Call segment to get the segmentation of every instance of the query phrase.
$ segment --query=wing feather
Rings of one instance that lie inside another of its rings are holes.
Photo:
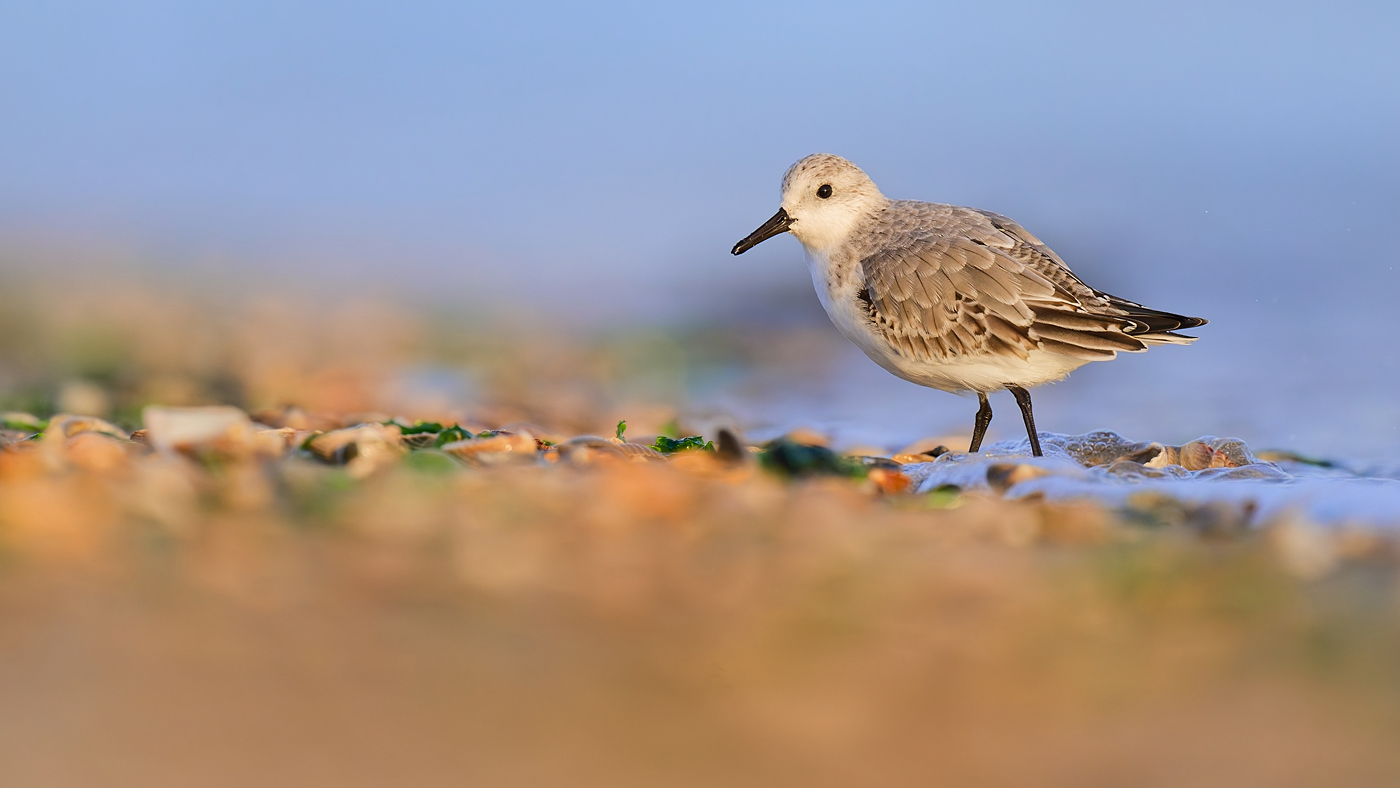
[[[1038,322],[1032,325],[1030,332],[1033,337],[1040,340],[1049,340],[1095,350],[1136,352],[1144,349],[1144,345],[1138,340],[1121,332],[1105,331],[1079,331],[1067,329],[1047,323]]]
[[[1117,357],[1115,352],[1089,348],[1074,344],[1063,343],[1053,340],[1046,339],[1040,341],[1039,346],[1043,350],[1061,355],[1088,361],[1110,360]]]
[[[1003,304],[1011,305],[1019,301],[1019,288],[1009,289],[1003,286],[992,276],[982,269],[974,267],[968,267],[963,270],[964,280],[974,289],[973,296],[983,296],[987,300],[993,299]]]
[[[1094,290],[1075,276],[1055,253],[1013,221],[989,212],[926,203],[900,202],[890,204],[870,251],[859,258],[864,300],[872,325],[898,352],[920,360],[946,361],[990,354],[1014,356],[1023,360],[1035,349],[1092,361],[1113,358],[1117,352],[1138,352],[1150,344],[1192,340],[1170,331],[1204,324],[1204,320],[1161,312]]]

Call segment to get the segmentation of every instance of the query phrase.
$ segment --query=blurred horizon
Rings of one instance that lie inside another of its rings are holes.
[[[781,237],[737,259],[727,249],[773,212],[780,175],[796,158],[821,149],[852,158],[891,196],[972,205],[1012,216],[1048,242],[1092,285],[1154,307],[1209,317],[1197,345],[1089,367],[1037,398],[1045,429],[1116,428],[1191,437],[1208,431],[1321,453],[1387,457],[1400,439],[1400,416],[1389,403],[1400,369],[1388,328],[1399,250],[1375,239],[1400,217],[1400,49],[1400,8],[1390,4],[1177,4],[1159,10],[1090,2],[1050,8],[1027,2],[953,5],[720,4],[674,10],[628,2],[580,8],[546,2],[485,9],[433,2],[383,8],[368,4],[177,3],[159,0],[118,6],[85,2],[6,5],[0,18],[0,289],[35,280],[174,282],[204,291],[375,297],[487,319],[508,313],[581,328],[823,325],[797,243]],[[764,406],[769,419],[849,424],[855,441],[969,421],[967,403],[894,380],[846,347],[831,342],[832,383]]]

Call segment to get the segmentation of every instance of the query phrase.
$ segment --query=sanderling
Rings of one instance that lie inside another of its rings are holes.
[[[887,199],[860,168],[836,155],[816,154],[796,162],[784,176],[781,207],[774,216],[731,249],[735,256],[782,232],[791,232],[803,245],[818,297],[837,329],[878,364],[904,380],[951,392],[975,392],[980,400],[969,452],[978,452],[992,415],[987,393],[1005,388],[1021,408],[1033,455],[1042,456],[1027,388],[1062,379],[1087,362],[1114,359],[1118,351],[1139,352],[1154,344],[1188,344],[1196,338],[1173,332],[1206,324],[1207,320],[1154,310],[1089,287],[1047,246],[1011,219],[987,211],[934,203]]]

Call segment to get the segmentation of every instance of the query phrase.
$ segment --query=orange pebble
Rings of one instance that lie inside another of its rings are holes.
[[[67,459],[73,464],[83,469],[98,472],[107,472],[125,465],[129,455],[127,445],[119,439],[106,434],[95,432],[81,432],[68,439],[65,443]]]

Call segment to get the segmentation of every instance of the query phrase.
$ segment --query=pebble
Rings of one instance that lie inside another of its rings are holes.
[[[398,462],[409,450],[402,445],[401,434],[397,426],[374,423],[366,423],[354,427],[339,429],[313,436],[306,441],[306,448],[316,457],[327,463],[345,466],[347,473],[354,478],[364,478],[381,468]]]
[[[188,407],[162,407],[152,406],[143,409],[144,439],[147,444],[161,451],[187,451],[204,449],[234,454],[242,454],[249,450],[256,430],[249,416],[238,408],[226,406]]]
[[[443,452],[474,465],[483,466],[491,466],[507,464],[532,463],[538,460],[538,444],[533,436],[525,433],[511,433],[503,431],[486,438],[472,438],[447,443],[439,447]]]

